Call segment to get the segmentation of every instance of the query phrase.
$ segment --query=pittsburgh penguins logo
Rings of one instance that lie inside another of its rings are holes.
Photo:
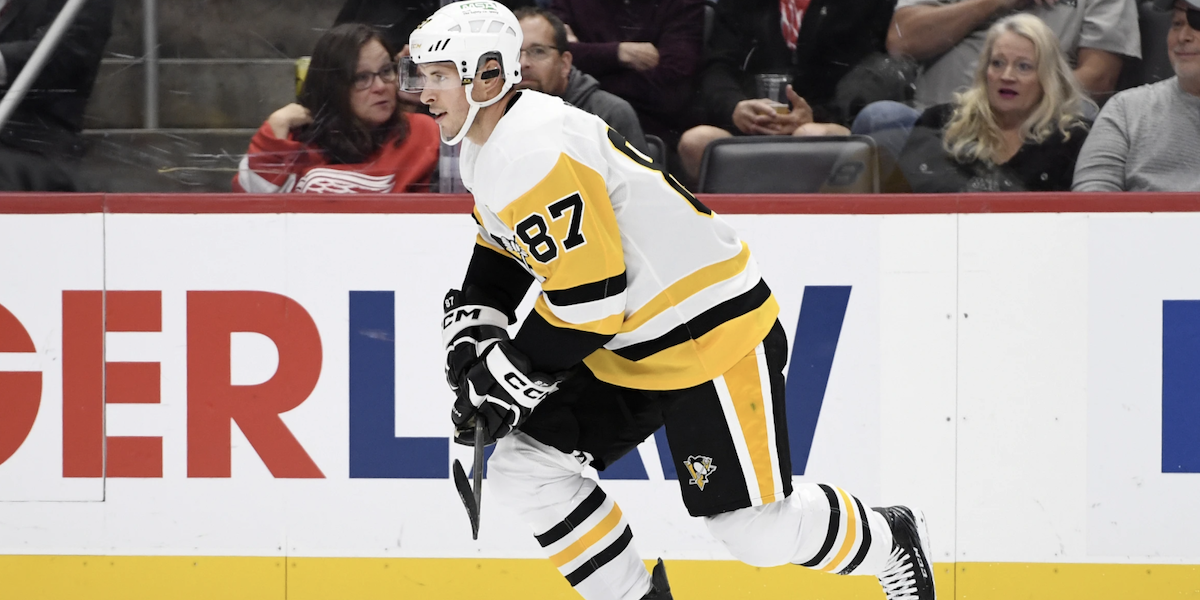
[[[712,474],[718,468],[712,462],[712,458],[704,456],[690,456],[684,463],[692,478],[687,483],[695,485],[702,491],[709,480]]]

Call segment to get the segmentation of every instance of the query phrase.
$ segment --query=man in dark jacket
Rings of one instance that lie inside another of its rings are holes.
[[[717,3],[712,33],[707,47],[700,83],[705,124],[687,132],[678,148],[684,168],[695,177],[705,147],[713,140],[731,135],[789,135],[808,123],[817,123],[801,133],[843,133],[852,118],[837,97],[838,83],[856,66],[872,55],[886,53],[885,40],[896,0],[722,0]],[[757,98],[755,75],[770,73],[790,74],[794,91],[792,114],[775,117]],[[838,127],[821,127],[831,123]]]
[[[694,124],[689,108],[702,58],[704,7],[703,0],[552,0],[551,9],[578,38],[569,45],[576,67],[599,80],[602,89],[628,101],[636,111],[645,133],[658,136],[670,147],[674,147],[683,131]]]
[[[0,176],[0,189],[32,191],[61,191],[73,189],[77,186],[68,174],[71,163],[83,156],[85,150],[81,134],[83,114],[97,75],[103,50],[110,36],[114,0],[86,0],[27,93],[0,131],[0,149],[10,156],[18,152],[24,158],[9,160]],[[0,97],[4,96],[25,67],[53,21],[65,4],[65,0],[8,0],[0,13]]]
[[[647,144],[636,113],[630,104],[619,97],[600,89],[597,79],[573,67],[573,54],[568,50],[567,31],[562,21],[552,13],[541,8],[527,7],[513,11],[520,23],[524,37],[521,55],[522,80],[519,86],[561,97],[576,107],[598,116],[640,150],[646,153]]]

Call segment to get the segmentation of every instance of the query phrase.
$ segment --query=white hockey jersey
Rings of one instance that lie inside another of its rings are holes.
[[[464,140],[460,166],[464,184],[473,193],[481,232],[476,242],[517,259],[541,283],[542,291],[533,308],[552,326],[614,336],[584,361],[597,378],[618,386],[652,390],[683,389],[717,378],[760,343],[777,319],[778,305],[759,272],[748,247],[728,225],[594,115],[575,108],[556,97],[526,90],[512,104],[482,147]]]

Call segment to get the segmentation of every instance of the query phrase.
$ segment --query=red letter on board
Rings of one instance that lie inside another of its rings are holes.
[[[236,424],[276,478],[322,478],[323,474],[278,415],[300,405],[314,389],[320,374],[322,355],[319,333],[310,315],[294,300],[275,293],[246,291],[192,291],[187,294],[188,371],[188,477],[231,477],[231,421]],[[233,385],[231,381],[231,334],[235,332],[255,332],[270,338],[278,349],[278,368],[270,380],[256,386]]]

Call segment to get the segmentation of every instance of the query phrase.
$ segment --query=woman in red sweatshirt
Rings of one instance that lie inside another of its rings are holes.
[[[395,53],[376,29],[362,24],[344,24],[327,31],[316,43],[307,75],[297,102],[275,111],[257,131],[233,181],[233,190],[252,193],[395,193],[428,191],[438,162],[439,140],[438,127],[429,116],[405,111],[399,101]]]

